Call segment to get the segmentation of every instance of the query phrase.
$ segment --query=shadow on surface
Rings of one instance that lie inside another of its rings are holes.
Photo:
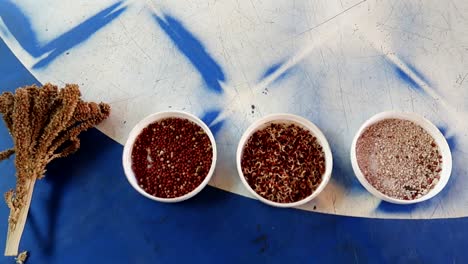
[[[56,234],[57,225],[62,203],[62,198],[72,182],[76,176],[82,178],[92,176],[84,170],[92,166],[93,163],[97,162],[97,156],[102,152],[111,147],[115,147],[116,143],[96,129],[92,129],[84,132],[80,135],[81,143],[80,149],[75,153],[65,158],[55,160],[48,165],[47,169],[46,176],[43,180],[47,182],[50,190],[46,196],[46,220],[46,227],[39,226],[39,221],[35,216],[33,211],[30,211],[28,222],[30,222],[33,233],[40,244],[44,254],[48,256],[53,255],[55,246]]]

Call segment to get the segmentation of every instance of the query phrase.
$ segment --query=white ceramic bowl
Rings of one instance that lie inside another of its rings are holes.
[[[360,183],[372,194],[377,197],[388,202],[398,204],[411,204],[421,202],[430,199],[439,193],[446,185],[450,177],[452,166],[452,158],[449,146],[445,138],[436,126],[431,123],[430,121],[419,115],[414,113],[407,113],[388,111],[390,112],[382,112],[373,116],[362,125],[356,134],[353,140],[350,153],[352,166],[355,174]],[[385,195],[370,184],[365,177],[359,167],[356,156],[356,144],[358,139],[367,127],[385,119],[396,119],[409,120],[420,126],[430,134],[434,139],[440,150],[442,158],[442,168],[439,181],[434,187],[433,189],[423,196],[419,198],[411,200],[404,200],[398,199]]]
[[[132,130],[129,135],[124,147],[122,161],[125,174],[131,186],[142,195],[148,198],[156,201],[170,203],[184,201],[194,196],[202,190],[209,182],[214,172],[217,158],[217,152],[216,143],[213,135],[207,125],[197,117],[189,113],[180,111],[168,111],[166,112],[159,112],[148,116],[139,122]],[[213,152],[212,163],[209,171],[205,178],[200,185],[190,192],[182,196],[173,198],[164,198],[156,197],[148,193],[138,185],[137,180],[132,169],[132,164],[131,155],[135,140],[145,127],[157,121],[166,118],[175,118],[188,119],[201,127],[209,137],[212,147]]]
[[[326,186],[330,179],[333,165],[332,153],[330,147],[326,138],[319,128],[314,124],[308,120],[302,117],[290,114],[272,114],[257,120],[249,126],[242,136],[238,145],[236,161],[238,173],[242,182],[249,192],[260,201],[272,206],[279,207],[295,207],[307,203],[317,196]],[[322,181],[314,192],[307,197],[299,201],[291,203],[280,203],[269,200],[256,193],[249,185],[242,171],[241,160],[244,148],[248,140],[257,130],[262,129],[272,123],[278,123],[295,124],[310,131],[315,136],[322,147],[325,155],[325,172],[322,176]]]

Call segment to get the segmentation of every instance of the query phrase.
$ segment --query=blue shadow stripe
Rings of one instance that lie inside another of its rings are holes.
[[[200,74],[208,89],[216,93],[222,93],[223,91],[220,82],[225,81],[225,75],[222,68],[210,54],[206,50],[201,41],[194,36],[178,19],[166,14],[162,17],[153,14],[154,19],[160,27],[167,35],[183,55],[187,58]]]
[[[89,18],[85,21],[81,23],[47,44],[43,47],[43,51],[46,52],[53,51],[33,66],[33,69],[41,68],[45,67],[66,51],[78,45],[88,39],[100,29],[107,25],[120,15],[126,10],[126,7],[120,7],[122,2],[114,4]]]
[[[259,79],[259,81],[261,81],[276,72],[286,61],[282,61],[273,64],[268,67],[267,68],[261,75]],[[293,68],[289,68],[291,69],[288,69],[273,80],[273,83],[278,82],[282,80],[288,76],[292,71]]]
[[[107,25],[125,11],[127,7],[122,7],[122,2],[118,2],[99,12],[43,46],[39,45],[36,34],[32,28],[29,18],[14,4],[8,0],[0,1],[0,16],[10,32],[22,47],[32,56],[37,57],[50,52],[46,57],[42,59],[33,66],[34,69],[45,67],[66,51],[78,45],[88,39],[100,29]]]
[[[216,109],[212,110],[209,110],[205,112],[201,118],[205,124],[209,127],[214,136],[216,136],[224,124],[225,120],[222,120],[218,122],[214,123],[213,123],[217,117],[218,117],[221,112],[221,109]]]
[[[397,77],[401,80],[407,84],[412,88],[420,92],[424,92],[421,86],[412,77],[400,67],[400,65],[395,64],[392,62],[390,62],[394,70]],[[411,71],[412,75],[413,74],[425,83],[429,85],[431,85],[431,83],[426,76],[423,75],[420,71],[416,69],[416,67],[402,59],[399,60]]]

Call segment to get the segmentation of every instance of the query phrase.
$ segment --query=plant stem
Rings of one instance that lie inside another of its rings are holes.
[[[25,198],[25,205],[19,208],[14,208],[14,207],[10,209],[10,217],[14,214],[14,210],[20,210],[16,224],[12,224],[11,220],[9,222],[7,238],[5,252],[5,256],[18,256],[18,251],[19,245],[24,228],[31,202],[34,186],[36,181],[36,177],[32,177],[32,179],[28,178],[26,183],[27,189],[27,195]]]

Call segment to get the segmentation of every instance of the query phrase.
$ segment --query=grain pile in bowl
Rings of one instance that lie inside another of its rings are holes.
[[[311,195],[317,188],[322,181],[322,177],[325,171],[325,155],[321,145],[313,134],[299,125],[282,123],[269,123],[265,127],[254,132],[248,140],[244,147],[241,159],[241,165],[243,174],[250,187],[259,195],[271,201],[279,203],[291,203],[299,201]]]
[[[442,157],[439,149],[433,137],[420,126],[408,120],[396,119],[385,119],[371,125],[365,129],[356,142],[356,156],[359,167],[368,182],[380,192],[390,197],[403,200],[413,200],[421,197],[429,192],[438,182],[442,168]]]
[[[139,186],[149,194],[161,198],[172,198],[179,197],[191,192],[201,184],[208,174],[212,164],[213,156],[213,152],[211,142],[208,136],[200,126],[189,120],[181,118],[166,118],[148,125],[138,136],[134,144],[131,155],[132,161],[132,168]]]

